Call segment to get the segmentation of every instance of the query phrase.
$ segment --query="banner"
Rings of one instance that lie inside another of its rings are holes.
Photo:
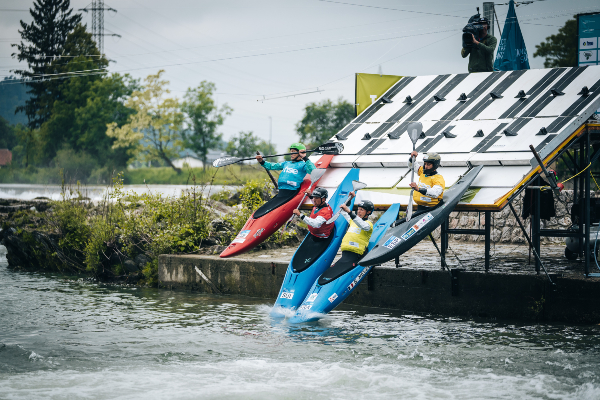
[[[494,71],[509,71],[526,69],[530,69],[526,47],[517,18],[514,4],[514,0],[510,0],[508,14],[504,25],[504,29],[502,33],[502,37],[499,43],[494,66]]]
[[[387,75],[356,73],[355,92],[355,112],[356,116],[360,114],[399,80],[403,77],[401,76]]]

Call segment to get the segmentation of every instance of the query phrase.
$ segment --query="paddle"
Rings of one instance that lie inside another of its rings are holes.
[[[420,122],[411,122],[408,126],[407,130],[410,138],[413,144],[413,151],[415,151],[417,141],[419,137],[422,132],[423,127]],[[413,198],[414,188],[410,192],[406,215],[406,221],[409,221],[412,216],[413,210]],[[411,156],[412,167],[411,168],[411,184],[414,180],[414,168],[415,158]]]
[[[278,185],[277,181],[273,176],[270,171],[265,168],[265,170],[270,178],[275,187],[275,190],[278,191]],[[257,153],[255,154],[260,155],[260,152],[258,151],[255,152]]]
[[[314,184],[323,176],[327,169],[323,168],[317,168],[312,171],[310,175],[311,183],[311,184],[307,190],[311,190]],[[285,231],[290,223],[291,223],[296,215],[294,214],[293,214],[286,224],[283,229]],[[296,208],[297,210],[301,206],[305,199],[307,195],[306,192]]]
[[[336,155],[341,153],[344,149],[343,143],[338,142],[332,143],[325,143],[319,146],[315,149],[305,151],[308,153],[315,152],[319,152],[325,154],[331,154]],[[222,157],[213,161],[213,167],[217,168],[233,164],[244,161],[254,160],[256,157],[249,158],[227,157]],[[276,157],[290,155],[296,153],[282,153],[284,154],[267,155],[262,158]]]
[[[364,183],[359,181],[353,180],[352,183],[353,187],[353,191],[356,193],[357,191],[366,187],[368,185]],[[330,224],[336,221],[339,216],[341,212],[341,206],[340,209],[325,223]],[[342,204],[346,203],[349,197],[349,193],[346,198]]]

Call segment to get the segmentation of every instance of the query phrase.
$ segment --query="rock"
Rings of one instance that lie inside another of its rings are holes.
[[[202,241],[201,246],[204,247],[209,247],[213,246],[218,245],[220,244],[220,240],[214,237],[209,237],[203,240]]]
[[[140,270],[144,268],[145,267],[147,263],[151,262],[152,260],[150,257],[143,253],[138,255],[134,258],[134,260]]]
[[[138,265],[135,261],[130,259],[126,259],[123,263],[124,268],[129,272],[137,272],[138,270]]]
[[[233,228],[231,224],[228,222],[221,219],[218,219],[211,222],[211,230],[214,232],[230,232]]]

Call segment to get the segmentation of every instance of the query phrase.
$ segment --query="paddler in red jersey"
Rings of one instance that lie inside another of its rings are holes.
[[[314,238],[323,239],[329,238],[329,236],[332,232],[334,227],[333,223],[329,224],[325,223],[333,216],[333,211],[326,201],[328,196],[327,190],[323,188],[317,187],[313,191],[311,195],[307,190],[306,192],[312,200],[314,206],[309,217],[302,215],[298,208],[293,211],[293,213],[301,218],[307,225],[309,231]]]

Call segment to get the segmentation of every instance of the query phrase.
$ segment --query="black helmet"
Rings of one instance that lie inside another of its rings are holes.
[[[483,17],[481,17],[478,22],[478,23],[483,25],[483,24],[487,25],[488,29],[490,29],[490,22],[487,18]]]
[[[425,155],[425,156],[423,160],[425,162],[432,163],[434,167],[433,166],[433,170],[437,169],[440,165],[441,161],[441,158],[439,154],[434,152],[430,152]]]
[[[369,200],[362,200],[356,205],[366,210],[368,213],[374,211],[374,204]]]
[[[310,196],[309,196],[311,199],[316,197],[317,198],[327,199],[328,195],[328,191],[325,189],[320,187],[316,187],[318,188],[315,188]]]

